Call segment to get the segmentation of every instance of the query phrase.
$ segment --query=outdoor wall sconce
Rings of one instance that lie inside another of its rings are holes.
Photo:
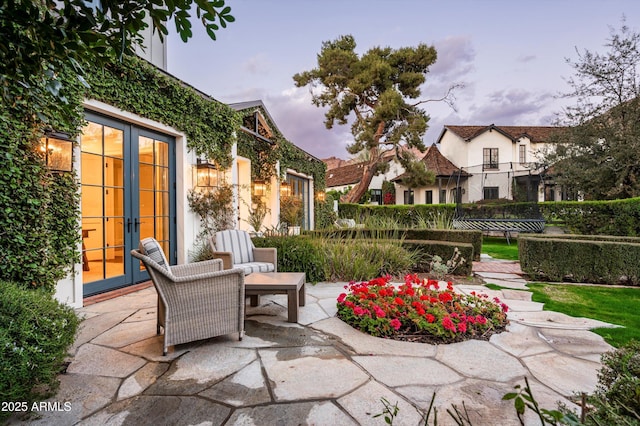
[[[286,182],[282,182],[280,188],[280,193],[281,197],[287,197],[292,195],[292,189],[290,184]]]
[[[253,184],[253,194],[256,196],[265,196],[266,194],[266,182],[265,182],[261,180],[255,180]]]
[[[68,134],[60,132],[47,132],[43,138],[41,139],[42,145],[41,149],[45,154],[46,165],[50,170],[60,172],[71,172],[73,169],[73,143]]]
[[[196,186],[204,188],[210,188],[218,186],[219,178],[219,172],[215,164],[203,159],[197,159],[196,170],[197,175],[196,182]]]
[[[316,194],[316,199],[319,201],[324,202],[326,198],[326,193],[323,191],[318,191]]]

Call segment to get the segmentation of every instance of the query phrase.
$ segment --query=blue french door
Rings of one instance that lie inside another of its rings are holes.
[[[170,263],[176,263],[175,196],[175,141],[172,137],[96,114],[86,113],[87,124],[84,128],[80,143],[81,151],[81,193],[83,250],[82,263],[84,296],[90,295],[133,284],[148,279],[148,274],[137,260],[130,255],[130,250],[137,247],[141,238],[154,237],[159,241]]]

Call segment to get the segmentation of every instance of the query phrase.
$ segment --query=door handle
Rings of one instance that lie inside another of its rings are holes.
[[[140,224],[141,223],[138,218],[135,218],[134,221],[134,232],[138,232],[138,227]]]
[[[127,221],[127,233],[131,233],[131,218],[128,218]]]

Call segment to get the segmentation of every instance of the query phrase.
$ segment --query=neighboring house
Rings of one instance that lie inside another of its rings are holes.
[[[469,178],[462,187],[461,199],[463,203],[489,199],[509,199],[535,201],[556,200],[562,199],[563,192],[550,181],[546,185],[543,180],[545,169],[538,161],[537,154],[547,148],[552,135],[563,129],[558,127],[542,126],[497,126],[493,124],[486,126],[467,126],[445,125],[437,141],[443,155],[469,174]]]
[[[390,180],[395,184],[396,190],[396,204],[434,204],[455,203],[458,194],[464,195],[465,191],[464,187],[467,180],[470,176],[466,171],[460,169],[448,159],[444,157],[435,144],[427,148],[421,161],[425,163],[427,169],[434,173],[435,177],[434,183],[430,185],[417,188],[408,188],[404,181],[408,174],[403,173]]]
[[[137,248],[140,240],[147,237],[154,237],[159,241],[170,264],[180,264],[188,262],[200,230],[199,218],[189,208],[188,195],[191,190],[202,186],[211,187],[223,179],[233,185],[236,228],[249,229],[246,221],[248,212],[242,199],[251,199],[251,192],[265,187],[252,182],[252,160],[238,155],[238,143],[230,141],[232,161],[228,169],[220,170],[197,156],[189,146],[187,133],[167,124],[95,99],[87,99],[84,103],[86,124],[73,151],[73,170],[80,182],[82,245],[78,250],[83,258],[69,277],[59,282],[56,288],[56,299],[75,307],[83,307],[83,297],[149,280],[147,272],[130,254],[130,249]],[[279,132],[260,100],[232,106],[237,110],[255,109],[255,127],[242,126],[241,132],[269,141],[271,136]],[[314,184],[311,177],[289,169],[285,171],[292,193],[306,199],[305,227],[313,228],[313,204]],[[266,226],[278,224],[281,183],[276,174],[267,185],[275,190],[263,192],[270,212],[265,222]],[[167,74],[167,78],[204,100],[219,105],[218,101]],[[213,117],[198,132],[210,131],[218,120],[226,119]],[[163,49],[157,48],[154,62],[162,64]],[[306,158],[321,163],[307,154]]]
[[[337,191],[347,191],[361,182],[363,172],[362,169],[365,163],[361,162],[347,161],[339,159],[335,157],[321,160],[327,164],[326,181],[326,191],[336,190]],[[383,157],[389,164],[388,172],[377,175],[373,177],[369,186],[371,197],[370,202],[373,204],[383,204],[382,185],[384,181],[390,181],[400,174],[404,173],[404,168],[395,160],[393,151],[389,151]],[[419,158],[423,153],[416,149],[411,148],[411,152]],[[343,164],[345,165],[334,166],[337,164]]]

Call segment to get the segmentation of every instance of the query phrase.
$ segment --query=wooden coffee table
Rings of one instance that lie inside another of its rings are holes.
[[[245,296],[251,296],[251,306],[258,306],[259,295],[268,294],[287,294],[288,298],[288,322],[298,322],[298,306],[305,306],[305,273],[291,272],[277,272],[275,273],[251,273],[245,277]]]

